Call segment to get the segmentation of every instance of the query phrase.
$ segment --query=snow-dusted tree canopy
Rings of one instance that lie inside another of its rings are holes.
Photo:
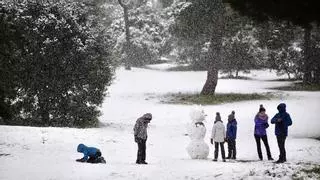
[[[24,1],[0,2],[1,35],[0,40],[1,51],[0,59],[0,72],[2,79],[0,87],[2,93],[0,98],[1,104],[6,110],[2,116],[5,121],[11,119],[7,124],[15,124],[45,126],[75,126],[80,127],[97,125],[97,118],[99,114],[97,107],[101,104],[112,76],[111,62],[109,56],[108,38],[103,30],[102,22],[98,18],[99,7],[94,4],[84,4],[90,2],[76,2],[58,1],[52,2]]]
[[[4,80],[0,82],[0,116],[4,119],[13,119],[16,124],[28,124],[31,119],[37,119],[36,124],[47,125],[82,126],[82,121],[88,121],[90,125],[96,124],[99,113],[97,108],[101,103],[112,78],[113,67],[127,63],[131,66],[140,66],[161,62],[161,57],[166,57],[173,61],[186,64],[189,70],[204,70],[208,72],[206,82],[200,93],[214,95],[218,80],[218,72],[228,73],[228,77],[234,77],[239,78],[240,71],[247,72],[251,69],[267,68],[276,69],[280,75],[285,74],[290,78],[301,79],[309,83],[319,83],[320,72],[319,61],[320,48],[319,43],[319,28],[307,20],[308,27],[300,27],[289,21],[275,21],[274,16],[263,23],[258,23],[252,19],[244,16],[222,0],[80,0],[76,1],[66,0],[18,0],[14,1],[6,0],[0,2],[1,33],[0,52],[1,63],[0,72]],[[71,108],[71,111],[64,111],[65,107]]]

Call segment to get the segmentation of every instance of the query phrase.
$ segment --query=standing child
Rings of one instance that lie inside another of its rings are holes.
[[[261,149],[261,140],[260,142],[261,138],[265,146],[268,158],[268,160],[273,160],[270,150],[268,142],[267,134],[266,130],[269,126],[268,121],[268,115],[264,112],[266,112],[265,108],[261,105],[260,106],[259,111],[257,115],[255,116],[254,123],[255,121],[254,135],[256,142],[258,155],[260,160],[263,160],[263,157]]]
[[[224,142],[226,137],[225,126],[224,127],[223,122],[221,119],[220,113],[218,112],[217,111],[216,116],[212,130],[211,141],[211,143],[212,145],[214,140],[215,149],[213,162],[214,161],[217,161],[219,150],[219,145],[220,145],[223,162],[225,162],[225,157]]]
[[[237,122],[235,118],[235,111],[232,111],[230,115],[228,117],[227,130],[226,137],[228,145],[228,157],[225,159],[236,159],[236,145],[237,127]]]

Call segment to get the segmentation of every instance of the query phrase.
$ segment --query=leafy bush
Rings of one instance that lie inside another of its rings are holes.
[[[97,118],[99,114],[97,107],[101,105],[112,76],[111,60],[109,58],[108,41],[102,29],[97,22],[97,17],[93,12],[97,10],[95,6],[87,6],[81,2],[71,2],[41,3],[30,1],[18,2],[12,2],[0,3],[0,69],[1,81],[0,88],[3,92],[0,97],[0,104],[8,108],[7,113],[11,116],[4,116],[0,114],[6,124],[41,126],[62,126],[77,127],[96,126],[98,122]]]

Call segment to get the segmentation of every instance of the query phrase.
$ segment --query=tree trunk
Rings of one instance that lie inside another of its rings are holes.
[[[129,29],[130,25],[129,21],[128,6],[121,1],[123,0],[118,0],[118,1],[120,5],[123,9],[124,13],[125,31],[126,37],[126,43],[124,47],[126,55],[125,60],[125,69],[127,70],[131,70],[131,65],[130,61],[132,50],[132,46],[130,40],[130,31]]]
[[[208,54],[209,56],[207,75],[207,79],[205,83],[201,92],[201,95],[214,95],[218,80],[218,72],[220,68],[220,64],[222,51],[222,40],[225,24],[224,20],[225,10],[225,6],[222,1],[223,0],[219,0],[218,2],[217,0],[217,10],[216,14],[217,14],[214,24],[211,28],[212,29],[211,34],[210,45]]]
[[[218,80],[218,70],[219,72],[218,63],[218,59],[216,58],[220,58],[221,45],[220,44],[219,46],[220,41],[216,42],[213,41],[215,40],[211,40],[211,42],[209,50],[209,58],[210,58],[208,66],[209,66],[207,72],[207,79],[205,83],[201,92],[201,95],[214,95]],[[218,47],[220,46],[220,48],[217,48],[218,45]]]
[[[291,77],[289,72],[287,72],[288,79],[291,80]]]
[[[304,29],[304,56],[303,73],[304,73],[303,80],[304,83],[311,83],[312,81],[312,62],[310,62],[311,58],[310,51],[311,31],[312,28],[311,25],[307,25]]]
[[[39,97],[38,95],[39,101],[39,109],[41,117],[42,125],[45,126],[49,126],[50,124],[49,110],[48,105],[48,101],[47,103],[48,99],[44,97],[47,95],[43,92],[40,92]]]
[[[213,66],[212,66],[210,67],[209,68],[207,74],[207,79],[204,86],[203,87],[202,92],[201,90],[201,95],[214,95],[216,86],[217,86],[218,76],[218,68]]]

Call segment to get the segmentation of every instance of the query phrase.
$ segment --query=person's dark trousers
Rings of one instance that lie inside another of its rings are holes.
[[[236,159],[236,140],[234,139],[229,139],[227,140],[228,146],[228,157],[226,158],[231,159]]]
[[[215,142],[215,146],[214,159],[217,159],[218,158],[219,148],[219,143],[220,145],[222,157],[222,159],[225,159],[225,155],[224,144],[223,142]]]
[[[277,136],[277,141],[280,153],[279,157],[279,161],[286,161],[286,155],[285,144],[286,136]]]
[[[100,151],[97,151],[95,155],[93,156],[89,156],[89,159],[86,161],[89,163],[98,163],[98,158],[102,156],[100,155],[102,155]]]
[[[263,142],[265,146],[267,154],[268,159],[272,159],[272,158],[269,145],[268,142],[267,136],[265,134],[264,136],[254,135],[255,137],[257,148],[258,155],[260,160],[264,159],[263,158],[263,155],[262,155],[260,139],[262,139]]]
[[[146,140],[139,138],[138,139],[138,143],[137,141],[138,147],[137,158],[136,163],[138,163],[145,162],[146,156]]]

